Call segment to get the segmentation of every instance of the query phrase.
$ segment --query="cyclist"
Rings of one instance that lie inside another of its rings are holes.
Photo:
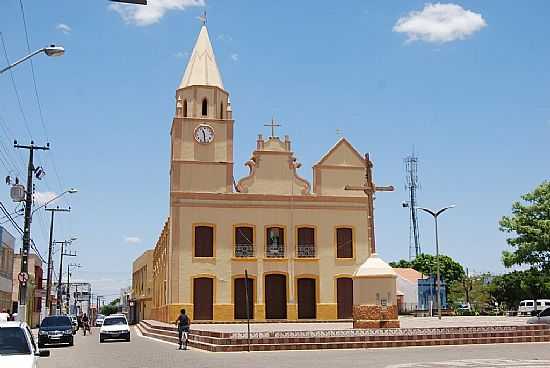
[[[91,335],[91,331],[89,322],[89,318],[86,313],[84,313],[81,318],[82,323],[83,327],[83,335],[86,336],[86,331],[89,331]]]
[[[190,327],[190,320],[186,313],[186,309],[181,309],[180,314],[175,322],[178,327],[179,349],[182,349],[183,345],[183,350],[187,350],[188,336],[189,331]]]

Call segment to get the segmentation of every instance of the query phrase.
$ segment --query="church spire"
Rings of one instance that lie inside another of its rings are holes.
[[[215,86],[224,89],[221,77],[215,58],[205,21],[204,21],[193,50],[181,82],[178,88],[179,89],[191,86],[201,86],[199,85]]]

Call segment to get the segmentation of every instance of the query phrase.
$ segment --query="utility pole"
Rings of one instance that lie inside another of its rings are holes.
[[[67,308],[69,312],[70,310],[70,271],[71,267],[81,268],[79,267],[82,267],[78,264],[72,264],[72,263],[67,265]],[[75,299],[75,308],[76,306],[76,297]]]
[[[61,208],[60,209],[58,205],[56,208],[46,208],[45,210],[51,212],[51,218],[49,240],[48,257],[47,276],[46,299],[46,307],[49,311],[49,315],[53,315],[50,301],[51,297],[51,289],[53,268],[52,257],[53,240],[54,220],[54,216],[55,212],[70,212],[70,207],[67,209]]]
[[[62,289],[62,282],[63,262],[63,257],[65,256],[69,256],[73,257],[77,255],[73,253],[65,253],[64,250],[64,246],[71,243],[73,241],[71,240],[64,240],[66,241],[54,242],[54,244],[61,244],[61,253],[60,257],[59,274],[58,279],[57,302],[57,313],[61,315],[61,311]]]
[[[14,141],[14,148],[28,149],[29,151],[28,173],[25,200],[25,213],[23,239],[23,247],[21,253],[21,271],[18,277],[20,283],[19,286],[19,296],[18,319],[21,321],[26,321],[27,287],[27,283],[29,279],[28,272],[28,254],[30,249],[31,237],[31,232],[33,192],[33,177],[36,170],[33,163],[34,153],[35,150],[49,150],[49,143],[44,146],[35,146],[32,140],[30,145],[18,145],[17,141]],[[37,177],[40,177],[38,173]]]

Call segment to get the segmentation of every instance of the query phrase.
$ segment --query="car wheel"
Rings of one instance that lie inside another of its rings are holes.
[[[130,336],[129,338],[128,336],[126,339],[126,342],[130,342],[131,340]]]
[[[74,344],[74,340],[71,338],[69,341],[69,346],[73,346]]]

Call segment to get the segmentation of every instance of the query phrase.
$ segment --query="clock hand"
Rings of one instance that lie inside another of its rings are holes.
[[[203,141],[206,142],[206,135],[204,130],[202,130],[203,137]]]

